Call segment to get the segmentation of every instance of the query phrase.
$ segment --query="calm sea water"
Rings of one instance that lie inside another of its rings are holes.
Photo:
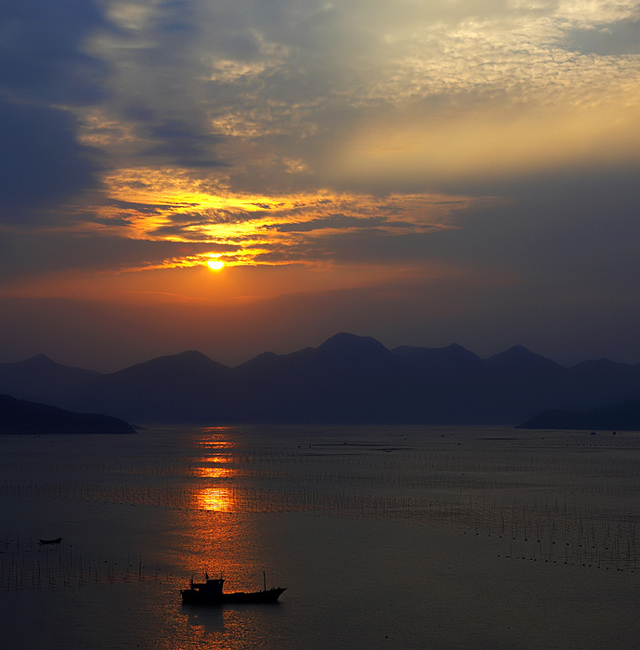
[[[640,637],[640,498],[640,434],[519,431],[503,428],[441,428],[401,427],[297,428],[232,427],[204,429],[147,431],[131,436],[0,437],[0,625],[3,647],[19,649],[231,648],[324,650],[328,648],[453,649],[636,650]],[[288,587],[279,605],[197,608],[181,606],[179,590],[193,577],[201,580],[203,572],[226,577],[228,590],[255,590],[263,585]],[[41,546],[37,540],[61,536],[62,544]]]

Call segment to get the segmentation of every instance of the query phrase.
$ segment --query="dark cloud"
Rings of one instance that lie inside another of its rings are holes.
[[[609,56],[635,55],[640,54],[640,20],[627,19],[618,22],[598,25],[588,29],[576,29],[569,31],[563,45],[571,50],[577,51],[583,54],[592,54]]]
[[[242,248],[242,237],[225,237],[225,242],[238,242],[234,244],[226,244],[218,242],[211,242],[211,236],[207,229],[203,220],[197,220],[193,221],[188,218],[184,219],[173,219],[176,223],[160,226],[154,229],[150,232],[150,236],[160,239],[165,238],[176,238],[185,242],[209,242],[205,246],[207,252],[215,249],[217,251],[235,251]]]
[[[304,222],[279,224],[274,226],[268,226],[267,229],[271,229],[280,232],[310,232],[318,230],[354,228],[359,229],[383,226],[394,227],[401,227],[407,224],[402,224],[394,222],[390,222],[384,217],[372,217],[364,218],[342,215],[333,215],[328,217],[309,220]]]
[[[475,209],[459,216],[459,229],[442,231],[421,239],[424,258],[490,271],[502,278],[485,297],[486,304],[468,312],[476,312],[479,330],[490,330],[496,338],[505,338],[507,332],[524,342],[523,332],[542,349],[543,341],[556,356],[564,343],[566,355],[576,354],[569,332],[572,326],[587,350],[587,341],[600,337],[603,346],[608,320],[610,336],[609,347],[613,350],[619,328],[630,331],[633,323],[638,324],[637,280],[640,276],[640,258],[637,253],[637,243],[640,239],[640,223],[637,217],[637,207],[640,203],[640,187],[635,181],[637,169],[615,173],[541,179],[529,185],[528,192],[503,205],[481,210]],[[632,342],[628,340],[618,346],[630,348]],[[593,332],[592,323],[598,323]]]
[[[0,154],[0,220],[16,223],[41,217],[45,208],[51,208],[64,202],[81,191],[96,187],[99,168],[93,151],[77,141],[78,122],[70,111],[59,109],[58,105],[73,106],[91,104],[104,97],[103,86],[108,70],[106,63],[84,51],[85,41],[95,30],[108,28],[100,4],[89,0],[34,0],[28,3],[17,0],[6,0],[0,4],[0,139],[3,148]]]
[[[93,102],[104,96],[102,84],[108,71],[104,62],[84,51],[85,40],[97,29],[112,29],[103,17],[102,3],[91,0],[31,0],[27,3],[20,0],[3,0],[0,7],[0,86],[25,99],[36,101],[84,104]]]
[[[160,142],[154,146],[142,152],[144,155],[169,159],[172,163],[188,168],[203,168],[224,166],[224,163],[211,155],[213,148],[222,141],[222,137],[212,134],[201,128],[191,126],[183,121],[172,120],[150,125],[146,129],[151,139]]]
[[[178,211],[169,212],[164,215],[167,223],[152,229],[148,232],[153,236],[180,235],[188,239],[201,236],[200,229],[204,232],[209,225],[236,224],[255,218],[253,214],[243,211],[233,211],[221,209],[212,210],[206,209],[201,211],[182,212]],[[209,239],[211,235],[203,235],[205,239]]]
[[[316,246],[307,242],[301,241],[293,244],[283,244],[275,243],[252,247],[253,248],[259,248],[259,252],[256,253],[254,257],[259,263],[272,264],[280,264],[285,263],[295,265],[303,264],[306,262],[328,261],[333,259],[333,252],[322,246]]]
[[[109,199],[108,205],[119,208],[135,210],[137,212],[141,212],[147,214],[157,214],[168,209],[173,209],[183,207],[194,204],[184,203],[176,203],[172,204],[168,203],[162,204],[154,204],[134,202],[114,199]]]
[[[149,241],[100,236],[70,236],[66,233],[37,233],[26,231],[4,232],[0,242],[0,282],[22,277],[37,276],[44,273],[61,272],[69,270],[95,272],[159,265],[168,259],[211,252],[213,246],[196,242],[188,242]]]
[[[44,214],[39,211],[51,205],[62,203],[81,191],[98,186],[98,172],[100,168],[93,150],[77,142],[76,135],[77,121],[71,113],[53,108],[14,104],[0,100],[0,140],[2,147],[0,158],[0,222],[19,223],[36,219]]]

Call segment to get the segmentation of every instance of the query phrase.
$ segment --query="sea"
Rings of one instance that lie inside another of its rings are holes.
[[[132,435],[0,436],[0,646],[13,649],[110,650],[135,648],[173,650],[201,649],[320,650],[334,649],[445,650],[637,650],[640,637],[640,433],[518,430],[506,427],[424,427],[420,426],[328,427],[234,426],[184,429],[146,429]],[[184,606],[179,591],[206,575],[224,578],[227,591],[253,591],[272,586],[287,587],[278,605]]]

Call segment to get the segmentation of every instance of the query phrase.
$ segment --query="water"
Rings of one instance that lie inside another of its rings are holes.
[[[351,427],[232,427],[208,429],[145,431],[133,436],[5,436],[0,438],[0,619],[4,647],[79,649],[157,648],[161,649],[236,648],[324,650],[330,648],[438,649],[636,649],[640,631],[638,612],[640,541],[635,532],[640,518],[640,434],[520,431],[498,428]],[[205,571],[226,577],[229,590],[254,590],[262,587],[264,571],[269,586],[287,586],[279,606],[182,607],[178,590]],[[40,546],[38,539],[60,537],[63,544]]]

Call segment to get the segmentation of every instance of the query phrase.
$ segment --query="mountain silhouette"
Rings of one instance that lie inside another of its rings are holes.
[[[521,346],[515,346],[503,352],[488,358],[484,363],[490,374],[488,381],[494,395],[502,400],[503,405],[502,414],[509,421],[516,421],[520,415],[531,416],[540,412],[541,408],[560,408],[571,392],[567,368],[549,359],[533,353]]]
[[[390,351],[374,339],[341,333],[326,341],[316,349],[310,348],[288,355],[261,355],[238,367],[238,379],[244,389],[245,403],[237,405],[245,414],[246,421],[289,422],[343,422],[347,423],[385,421],[391,416],[387,413],[389,396],[395,389],[393,382],[399,371],[398,361]]]
[[[103,415],[84,413],[76,413],[55,407],[17,399],[7,395],[0,395],[0,434],[111,434],[134,433],[134,428],[126,422],[117,418]]]
[[[5,393],[36,402],[54,403],[58,405],[63,405],[69,396],[73,395],[83,386],[101,375],[95,371],[68,367],[55,362],[44,355],[40,354],[21,362],[15,363],[0,363],[0,393]]]
[[[538,415],[517,427],[525,429],[562,429],[640,431],[640,398],[586,411],[576,412],[565,410],[551,410]]]
[[[201,422],[207,420],[214,411],[219,419],[226,417],[225,408],[228,404],[232,378],[231,369],[224,365],[213,361],[198,351],[187,351],[176,355],[159,357],[130,367],[114,373],[102,375],[89,382],[77,394],[74,405],[95,411],[115,414],[129,421],[148,421],[152,415],[152,422]]]
[[[79,411],[103,413],[141,424],[310,423],[353,424],[518,424],[548,410],[580,411],[640,397],[640,367],[603,360],[589,361],[567,368],[518,345],[484,360],[457,344],[439,348],[402,346],[390,350],[374,339],[340,332],[315,348],[306,348],[283,356],[267,351],[234,368],[223,365],[194,350],[156,358],[107,375],[65,367],[40,356],[15,364],[0,364],[0,389],[20,399],[32,399],[37,392],[38,401]]]

